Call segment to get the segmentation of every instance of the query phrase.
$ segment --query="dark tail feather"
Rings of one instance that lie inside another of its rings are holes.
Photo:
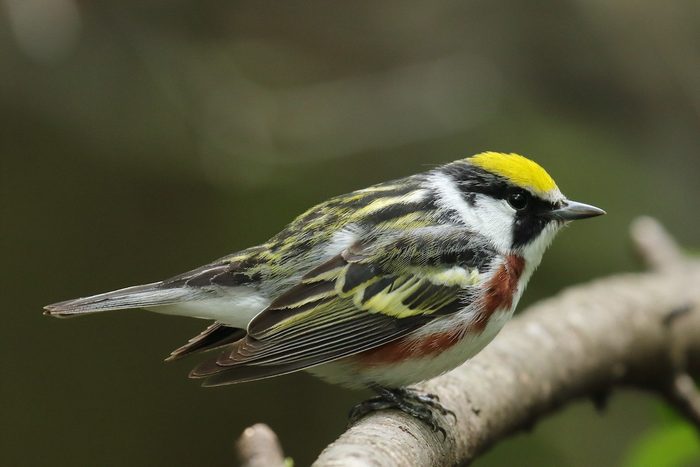
[[[202,387],[211,387],[234,384],[253,381],[286,374],[298,371],[308,367],[313,363],[306,361],[299,361],[291,364],[264,366],[243,365],[227,368],[216,365],[215,360],[210,360],[201,364],[192,371],[189,376],[194,379],[204,379]]]
[[[198,298],[202,292],[197,289],[184,287],[178,288],[169,288],[163,287],[161,281],[122,289],[87,297],[52,304],[44,307],[44,314],[57,317],[68,317],[97,312],[113,310],[148,307],[171,304]]]
[[[215,322],[201,333],[188,341],[188,343],[173,351],[164,361],[173,361],[191,353],[213,349],[235,342],[246,336],[245,330],[227,326],[221,323]]]

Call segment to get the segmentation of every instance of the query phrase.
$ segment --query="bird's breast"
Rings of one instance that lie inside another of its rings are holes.
[[[456,345],[465,338],[471,339],[483,333],[494,315],[501,312],[511,315],[520,295],[519,282],[525,266],[525,262],[522,257],[515,255],[508,255],[483,286],[483,293],[479,294],[473,303],[465,304],[465,313],[458,313],[454,316],[439,319],[414,333],[357,355],[358,361],[366,364],[395,363],[405,360],[433,356],[447,350]]]

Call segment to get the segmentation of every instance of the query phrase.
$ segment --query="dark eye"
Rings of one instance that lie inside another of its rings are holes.
[[[512,207],[516,210],[523,210],[528,206],[530,198],[529,194],[526,192],[521,190],[517,190],[509,194],[507,200],[511,207]]]

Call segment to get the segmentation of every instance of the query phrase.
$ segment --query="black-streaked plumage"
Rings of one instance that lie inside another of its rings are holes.
[[[164,313],[214,319],[215,323],[169,356],[172,360],[192,353],[221,347],[219,354],[199,365],[191,374],[211,385],[242,382],[306,369],[329,381],[355,387],[372,386],[401,387],[444,373],[472,356],[489,342],[511,315],[526,284],[556,232],[570,220],[603,214],[600,209],[567,200],[547,173],[534,162],[514,154],[484,153],[417,175],[380,184],[330,199],[306,211],[270,240],[164,281],[46,306],[47,313],[54,316],[72,316],[100,311],[140,307]]]

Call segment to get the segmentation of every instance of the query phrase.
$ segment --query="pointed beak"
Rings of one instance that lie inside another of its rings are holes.
[[[549,212],[548,217],[555,220],[564,221],[569,221],[594,217],[606,214],[604,210],[591,205],[567,200],[562,205],[562,206]]]

